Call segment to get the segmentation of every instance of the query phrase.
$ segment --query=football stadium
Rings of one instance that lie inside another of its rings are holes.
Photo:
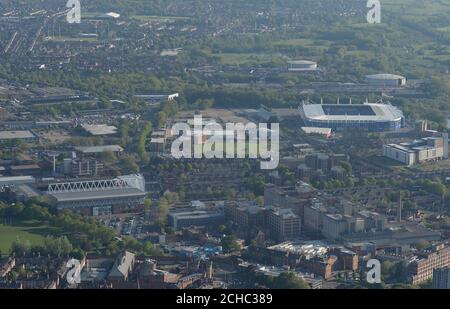
[[[389,104],[381,103],[366,103],[360,104],[308,104],[304,103],[299,107],[300,113],[304,121],[306,126],[313,127],[330,128],[336,131],[340,131],[348,129],[360,129],[372,132],[394,131],[402,128],[405,124],[405,119],[402,111],[396,107]]]

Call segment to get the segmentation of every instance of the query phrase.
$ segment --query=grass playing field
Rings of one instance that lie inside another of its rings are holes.
[[[0,224],[0,250],[3,255],[8,254],[12,244],[17,238],[23,241],[29,241],[31,245],[38,245],[42,243],[46,235],[55,235],[56,230],[47,226],[43,225],[36,224],[35,222],[29,221],[27,222],[22,222],[19,224],[10,225],[6,225]]]

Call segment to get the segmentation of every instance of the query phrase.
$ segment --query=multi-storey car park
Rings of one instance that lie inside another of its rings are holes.
[[[345,104],[308,104],[304,102],[299,107],[300,113],[304,121],[306,126],[311,127],[330,128],[336,131],[351,129],[362,129],[367,131],[376,132],[393,131],[401,129],[405,126],[405,118],[401,110],[389,104],[381,103]]]

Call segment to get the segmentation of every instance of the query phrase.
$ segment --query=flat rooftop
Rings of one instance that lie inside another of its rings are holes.
[[[9,185],[22,184],[33,183],[35,182],[35,178],[31,176],[13,176],[11,177],[0,177],[0,185]]]
[[[284,252],[288,252],[307,255],[310,257],[321,256],[327,253],[329,246],[319,241],[301,242],[293,242],[289,241],[287,242],[281,243],[270,247],[267,249],[271,250]]]
[[[123,152],[124,150],[121,146],[117,145],[106,145],[104,146],[95,146],[79,147],[75,147],[75,150],[86,154],[100,153],[108,151],[117,152]]]
[[[39,165],[35,164],[29,164],[27,165],[15,165],[10,167],[11,170],[14,171],[28,170],[33,169],[40,169],[41,167]]]
[[[114,126],[110,126],[105,124],[99,125],[95,125],[83,124],[82,127],[85,131],[94,136],[109,135],[113,135],[117,134],[117,128]]]
[[[307,134],[321,134],[328,135],[332,133],[332,129],[330,128],[311,127],[310,127],[301,127],[302,130]]]
[[[165,143],[165,139],[163,138],[152,138],[150,142],[151,143],[163,144]]]
[[[35,134],[34,136],[30,131],[26,130],[22,130],[24,131],[0,131],[0,140],[4,140],[21,139],[30,139],[35,138]]]

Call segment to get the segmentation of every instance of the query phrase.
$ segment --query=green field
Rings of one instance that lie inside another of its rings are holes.
[[[220,54],[210,54],[213,56],[219,56],[221,64],[230,65],[236,65],[253,64],[257,64],[266,63],[272,61],[281,60],[281,57],[268,54],[260,53],[262,54],[254,53],[222,53]]]
[[[17,239],[24,241],[29,241],[31,245],[38,245],[43,243],[45,236],[49,235],[53,235],[58,231],[45,225],[39,225],[32,221],[28,221],[26,222],[22,222],[19,224],[10,225],[6,225],[0,224],[0,249],[3,255],[8,253],[10,249],[13,242]]]

